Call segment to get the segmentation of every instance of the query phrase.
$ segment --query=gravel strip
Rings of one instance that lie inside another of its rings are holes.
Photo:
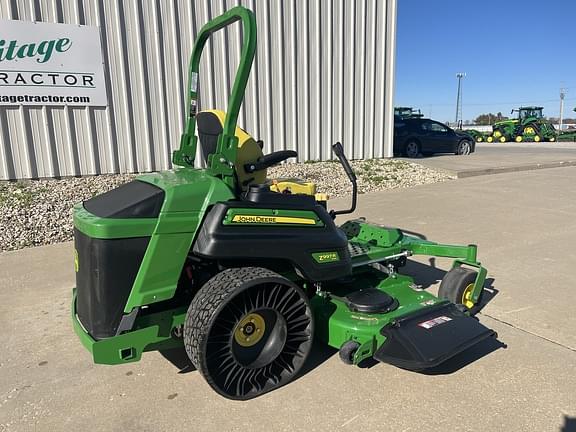
[[[0,182],[0,251],[20,249],[26,247],[44,245],[71,240],[73,231],[72,210],[74,204],[114,188],[133,179],[135,175],[101,175],[81,178],[68,178],[56,180],[37,180],[21,182]],[[388,189],[411,187],[417,185],[443,181],[453,178],[445,173],[404,161],[379,159],[375,160],[353,161],[352,165],[357,175],[360,194]],[[339,163],[330,161],[310,163],[283,164],[269,170],[269,178],[303,178],[317,183],[318,192],[325,192],[332,198],[350,195],[350,183]]]

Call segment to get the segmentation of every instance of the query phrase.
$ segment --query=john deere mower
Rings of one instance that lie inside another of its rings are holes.
[[[489,142],[496,141],[503,142],[515,140],[516,142],[529,141],[539,142],[543,140],[552,142],[557,140],[557,133],[553,125],[543,117],[542,111],[544,107],[528,106],[514,109],[510,113],[518,112],[517,118],[498,122],[493,125],[492,140]]]
[[[254,13],[239,6],[210,21],[200,31],[190,59],[187,105],[187,120],[178,150],[173,155],[174,170],[138,176],[136,180],[77,205],[74,210],[76,287],[73,292],[72,315],[74,330],[96,363],[113,365],[138,361],[145,351],[184,347],[193,365],[215,391],[227,398],[243,400],[253,398],[290,382],[299,373],[311,350],[313,338],[338,349],[343,362],[354,365],[371,358],[410,370],[423,370],[437,365],[494,334],[473,317],[480,304],[486,271],[477,260],[477,246],[443,245],[356,218],[338,226],[334,220],[356,208],[357,193],[356,178],[339,142],[332,147],[351,183],[353,193],[351,209],[329,211],[325,195],[317,194],[313,183],[302,180],[268,179],[266,169],[298,154],[290,149],[263,155],[261,144],[236,125],[256,47],[256,25]],[[211,34],[239,20],[243,26],[243,48],[227,111],[197,111],[200,54]],[[441,285],[438,297],[419,288],[411,277],[399,272],[409,257],[419,254],[455,258]],[[194,169],[197,148],[207,168]]]

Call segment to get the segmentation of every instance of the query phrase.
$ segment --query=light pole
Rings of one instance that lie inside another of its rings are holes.
[[[458,80],[457,102],[456,107],[456,120],[455,118],[456,127],[458,127],[458,122],[462,120],[462,78],[466,77],[466,73],[457,73],[456,76]]]
[[[565,90],[566,92],[565,88],[561,88],[560,91],[560,104],[559,123],[559,130],[561,133],[563,126],[563,110],[564,104]]]

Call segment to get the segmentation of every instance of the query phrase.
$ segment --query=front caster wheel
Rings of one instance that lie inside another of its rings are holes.
[[[339,351],[339,356],[342,362],[348,365],[354,365],[354,356],[361,345],[355,341],[350,340],[344,343],[343,343]]]
[[[256,267],[227,269],[210,279],[200,290],[193,300],[188,310],[184,328],[185,347],[191,361],[215,391],[227,398],[241,400],[251,399],[288,383],[297,375],[311,350],[313,334],[312,312],[306,295],[300,288],[287,279],[269,270]]]
[[[473,289],[477,274],[475,271],[460,267],[456,267],[446,273],[441,282],[438,293],[438,297],[446,299],[457,305],[462,305],[468,310],[471,315],[475,315],[480,310],[481,296],[475,304],[472,300],[471,296]]]

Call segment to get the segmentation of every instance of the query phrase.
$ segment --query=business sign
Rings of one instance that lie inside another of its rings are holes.
[[[107,98],[103,67],[100,32],[98,27],[10,20],[0,20],[0,105],[65,105],[88,106],[107,106]]]

